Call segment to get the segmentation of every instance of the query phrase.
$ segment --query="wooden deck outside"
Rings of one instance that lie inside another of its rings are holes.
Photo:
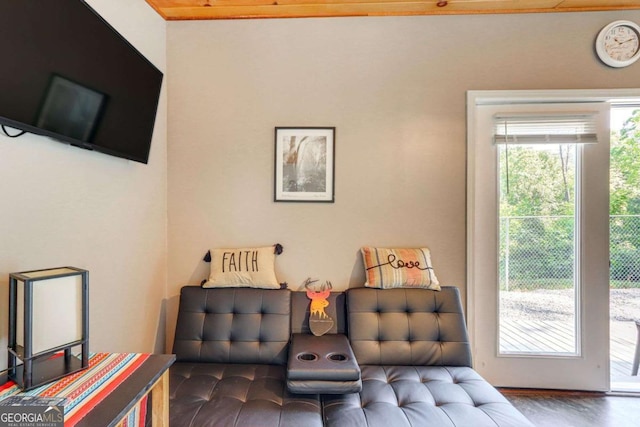
[[[574,353],[575,332],[572,323],[560,321],[511,320],[507,322],[501,322],[500,337],[501,335],[500,348],[501,352],[512,353],[530,352],[549,353]],[[611,337],[610,351],[611,369],[611,383],[638,382],[638,377],[631,377],[631,372],[636,343],[636,327],[634,322],[611,321],[610,333]]]

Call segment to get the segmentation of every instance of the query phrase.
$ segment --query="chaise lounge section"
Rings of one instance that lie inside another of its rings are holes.
[[[412,427],[451,426],[534,427],[502,395],[471,368],[471,353],[458,290],[454,287],[443,287],[441,291],[422,289],[386,289],[354,288],[343,293],[334,293],[330,299],[336,325],[329,333],[346,334],[359,368],[360,379],[349,378],[347,389],[362,391],[342,394],[313,394],[314,387],[327,385],[310,374],[308,384],[292,378],[295,390],[310,394],[293,394],[287,388],[287,363],[291,346],[291,336],[306,332],[308,323],[308,302],[301,293],[279,290],[240,288],[205,289],[193,286],[182,288],[174,348],[177,360],[171,369],[170,388],[170,423],[171,427],[250,426]],[[302,371],[293,374],[309,374]]]
[[[362,392],[352,394],[325,396],[323,400],[324,422],[326,426],[335,427],[363,426],[374,427],[432,427],[466,426],[471,427],[534,427],[531,423],[518,411],[493,387],[471,368],[471,352],[458,289],[454,287],[442,287],[441,291],[422,289],[385,289],[355,288],[347,291],[347,314],[350,343],[362,373]]]

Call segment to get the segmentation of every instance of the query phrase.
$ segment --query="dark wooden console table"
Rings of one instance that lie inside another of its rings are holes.
[[[108,427],[117,426],[120,422],[139,401],[149,393],[151,393],[152,405],[151,409],[152,427],[169,427],[169,368],[175,360],[175,355],[150,355],[148,359],[138,368],[121,384],[98,405],[79,421],[76,427],[87,427],[104,426]]]
[[[69,415],[65,405],[65,427],[68,421],[75,427],[118,427],[124,418],[147,396],[151,396],[151,409],[149,414],[153,427],[169,427],[169,368],[175,360],[175,356],[168,354],[155,355],[119,354],[98,353],[90,359],[89,368],[85,373],[81,372],[30,391],[22,393],[16,386],[6,385],[0,389],[0,398],[25,394],[52,397],[67,397],[66,392],[74,387],[73,395],[79,395],[81,390],[89,389],[101,378],[108,376],[111,372],[120,369],[117,380],[103,385],[87,403],[88,408],[81,414]],[[92,358],[107,360],[117,355],[119,359],[92,373]],[[126,360],[133,360],[135,356],[136,360],[127,365]],[[80,408],[85,402],[81,402],[76,404]],[[113,370],[108,367],[114,366]]]

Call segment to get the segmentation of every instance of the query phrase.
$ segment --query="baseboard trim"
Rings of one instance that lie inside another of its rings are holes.
[[[501,393],[508,396],[546,397],[589,397],[598,398],[608,395],[604,392],[589,391],[571,390],[540,389],[518,388],[497,388]]]

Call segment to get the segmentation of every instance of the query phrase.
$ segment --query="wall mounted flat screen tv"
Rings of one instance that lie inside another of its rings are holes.
[[[148,162],[151,142],[163,77],[160,71],[82,0],[5,0],[0,3],[0,50],[2,57],[0,68],[0,124],[27,132],[48,136],[65,143],[144,163]]]

